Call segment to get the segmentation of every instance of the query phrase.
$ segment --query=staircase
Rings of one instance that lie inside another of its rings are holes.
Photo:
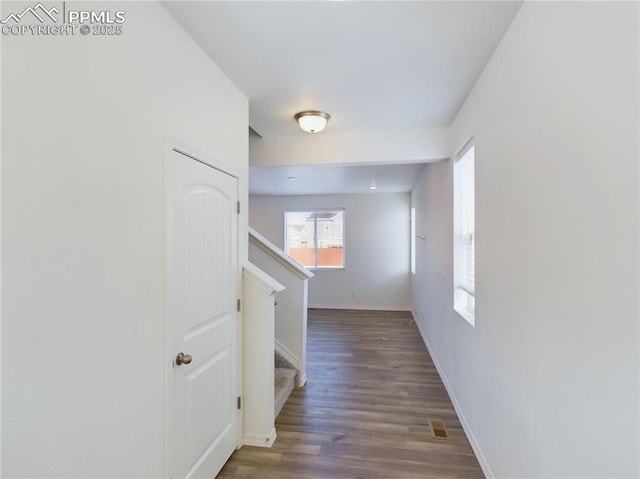
[[[276,419],[282,408],[286,402],[289,396],[295,388],[298,382],[298,372],[294,365],[290,362],[281,354],[277,351],[275,351],[274,366],[275,364],[275,406],[274,411]]]
[[[244,388],[245,396],[243,412],[244,421],[243,444],[270,448],[276,437],[275,420],[292,391],[297,387],[303,387],[306,381],[306,344],[308,281],[314,275],[289,257],[281,250],[249,227],[249,262],[243,272],[244,303]],[[275,353],[273,362],[268,360]]]

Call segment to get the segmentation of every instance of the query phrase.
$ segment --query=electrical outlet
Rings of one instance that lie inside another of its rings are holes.
[[[356,297],[356,293],[354,292],[351,293],[351,298],[355,298]]]

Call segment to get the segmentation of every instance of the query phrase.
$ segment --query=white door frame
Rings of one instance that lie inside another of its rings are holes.
[[[173,151],[177,152],[231,176],[238,180],[238,197],[240,202],[241,182],[241,174],[240,170],[225,162],[203,152],[194,147],[169,136],[167,138],[163,163],[163,298],[163,330],[164,338],[162,367],[163,371],[163,474],[166,479],[171,478],[171,453],[170,448],[172,443],[171,432],[171,413],[173,401],[171,384],[173,369],[174,352],[169,332],[168,303],[168,281],[167,216],[168,200],[167,189],[168,181],[167,172],[168,158]],[[237,337],[237,359],[238,365],[237,396],[243,397],[243,315],[243,308],[238,312]],[[236,290],[238,299],[242,299],[242,262],[240,257],[242,248],[238,247],[238,269]],[[240,448],[242,444],[243,432],[243,413],[241,409],[237,415],[237,427],[236,448]],[[237,235],[239,242],[249,234],[241,235],[243,221],[237,221]]]

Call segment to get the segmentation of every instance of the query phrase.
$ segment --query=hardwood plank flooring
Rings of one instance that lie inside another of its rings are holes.
[[[284,406],[276,422],[277,438],[271,449],[246,446],[235,452],[218,476],[219,479],[376,479],[485,478],[465,435],[443,385],[410,314],[406,312],[394,312],[310,309],[308,317],[308,381],[304,388],[295,390]],[[429,420],[441,420],[445,425],[449,438],[434,438]]]

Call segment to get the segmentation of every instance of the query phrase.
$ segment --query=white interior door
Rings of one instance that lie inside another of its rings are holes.
[[[172,478],[214,478],[237,446],[238,349],[237,344],[238,253],[237,210],[238,183],[236,178],[172,149],[169,155],[167,169],[167,295],[168,345],[173,362],[168,386],[170,435],[168,441],[169,466]]]

